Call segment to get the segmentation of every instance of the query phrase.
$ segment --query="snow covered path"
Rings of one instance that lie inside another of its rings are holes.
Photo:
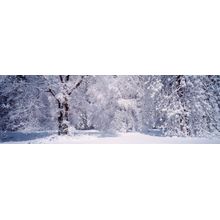
[[[102,133],[98,131],[76,131],[75,134],[67,136],[59,136],[53,132],[38,132],[32,133],[28,132],[24,133],[23,132],[17,133],[6,134],[4,138],[0,143],[9,144],[220,144],[220,137],[200,138],[192,138],[186,137],[188,138],[178,137],[166,137],[156,136],[138,133],[120,133],[114,134]]]

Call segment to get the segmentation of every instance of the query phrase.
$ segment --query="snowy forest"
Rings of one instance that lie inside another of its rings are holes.
[[[6,76],[0,76],[0,126],[1,136],[0,141],[4,141],[4,138],[10,141],[10,134],[27,133],[53,132],[53,135],[65,137],[77,138],[77,133],[87,131],[87,136],[89,131],[98,131],[104,134],[126,134],[133,133],[164,137],[196,138],[201,137],[220,137],[220,76],[216,75],[130,75],[20,75],[8,75]]]

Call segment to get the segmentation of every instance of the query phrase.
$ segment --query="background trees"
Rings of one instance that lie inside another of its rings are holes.
[[[1,116],[2,120],[0,125],[2,130],[12,130],[30,129],[34,130],[45,129],[52,129],[51,125],[53,120],[51,118],[51,110],[50,103],[46,94],[42,92],[42,90],[39,86],[41,85],[39,77],[35,76],[5,76],[1,82],[0,91],[0,98],[1,102],[0,107]]]
[[[159,129],[164,135],[175,136],[201,136],[220,133],[220,76],[191,76],[187,75],[153,76],[140,76],[136,75],[128,76],[78,76],[74,75],[46,76],[27,76],[15,75],[13,76],[0,76],[0,130],[58,130],[58,134],[68,134],[70,127],[87,130],[89,129],[106,130],[125,132],[137,131],[142,132],[148,132],[154,129]]]

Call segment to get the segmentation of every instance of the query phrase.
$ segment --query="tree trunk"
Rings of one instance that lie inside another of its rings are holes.
[[[65,135],[69,134],[69,106],[67,97],[65,97],[63,102],[58,101],[59,114],[58,117],[58,135]]]
[[[61,92],[58,96],[56,93],[53,89],[49,87],[47,91],[45,92],[49,92],[56,100],[58,104],[58,135],[65,135],[69,134],[69,99],[73,91],[79,87],[83,81],[83,80],[85,76],[81,76],[79,81],[71,88],[68,87],[68,83],[70,79],[70,75],[65,76],[61,75],[59,77],[61,84]]]
[[[189,126],[188,128],[189,124],[188,112],[186,108],[186,104],[184,98],[185,93],[184,89],[181,84],[181,81],[186,79],[183,77],[185,76],[180,75],[178,76],[177,77],[177,81],[176,79],[177,85],[177,93],[179,97],[183,110],[182,114],[180,116],[180,127],[181,131],[184,135],[188,136],[190,135]]]

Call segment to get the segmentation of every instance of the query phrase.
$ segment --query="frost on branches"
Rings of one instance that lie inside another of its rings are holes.
[[[74,75],[59,75],[55,76],[45,75],[14,75],[10,76],[0,76],[0,131],[45,131],[56,130],[59,135],[68,135],[73,128],[77,130],[93,130],[117,132],[139,132],[146,133],[154,131],[158,131],[161,136],[199,137],[220,134],[220,76],[214,76],[210,75],[204,76],[177,75],[155,76],[144,76],[138,75],[120,76],[114,75],[110,76]]]

